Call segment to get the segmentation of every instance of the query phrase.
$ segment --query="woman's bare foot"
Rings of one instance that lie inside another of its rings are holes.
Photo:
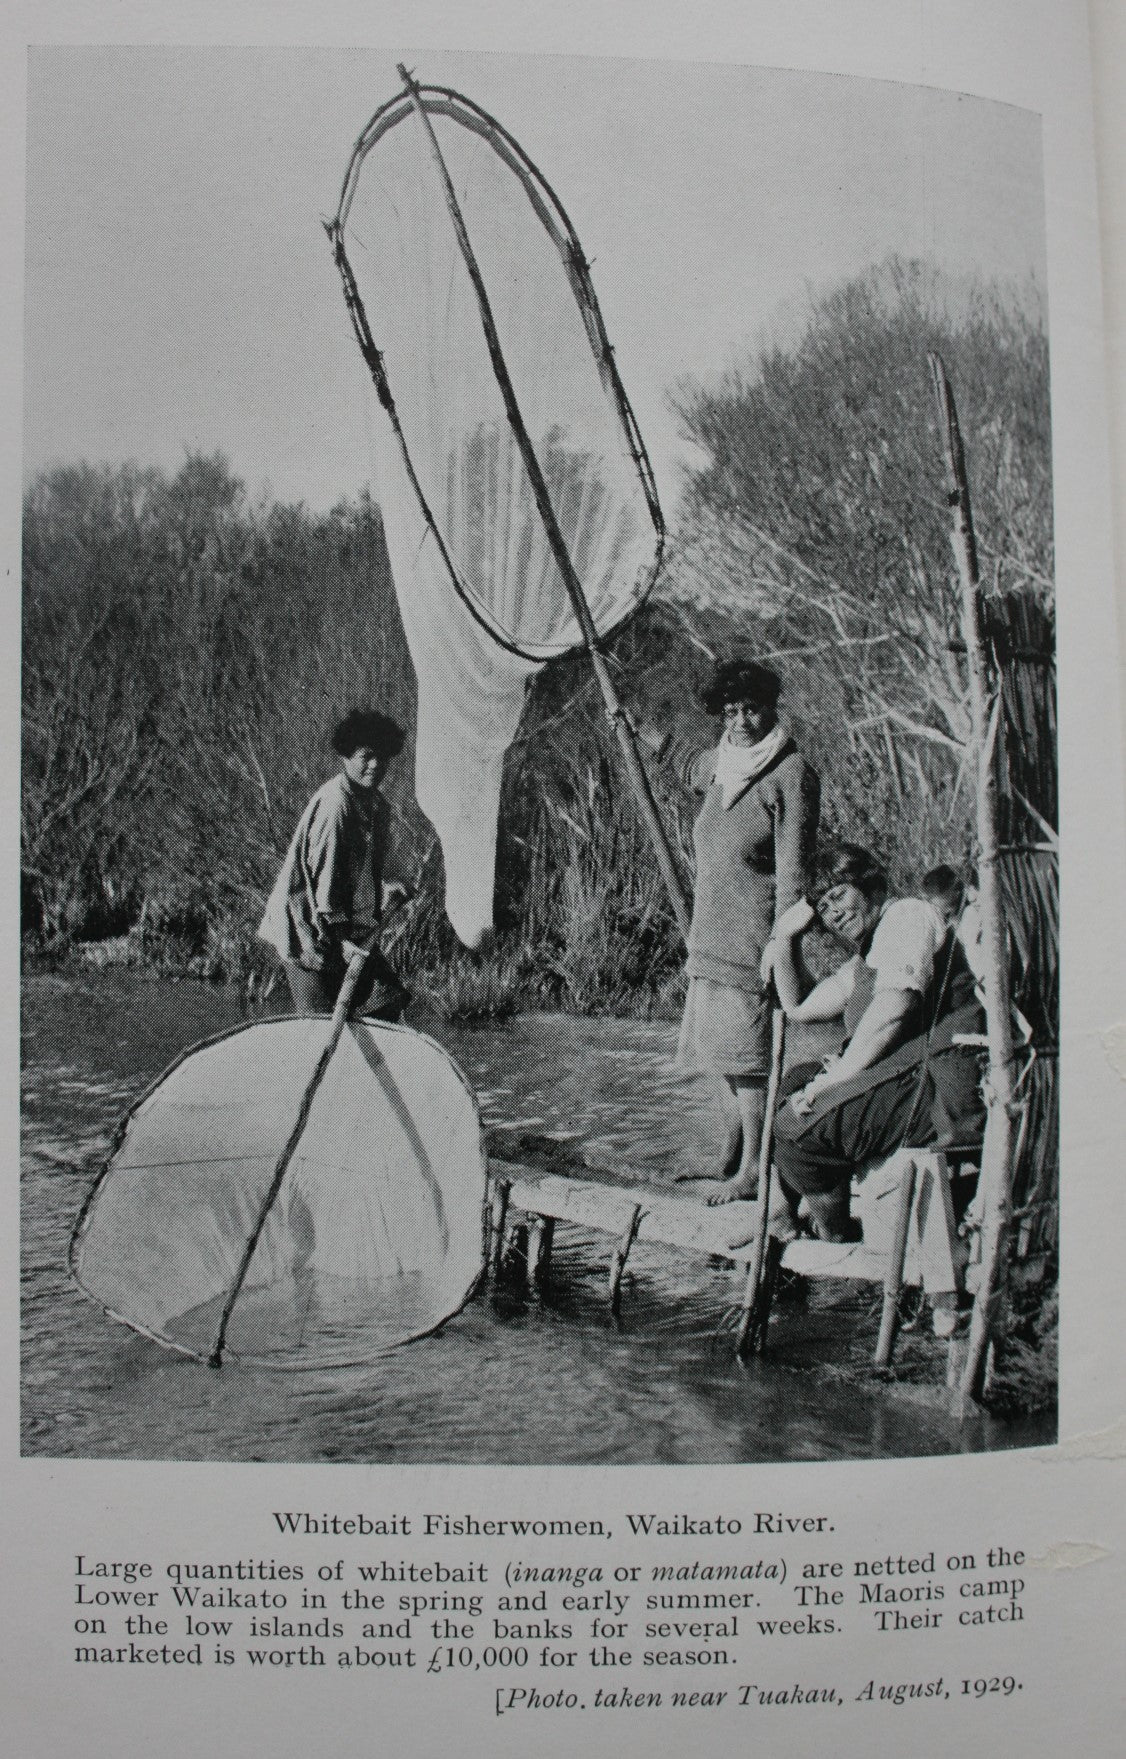
[[[799,1237],[799,1228],[795,1217],[788,1208],[771,1209],[766,1218],[767,1234],[782,1246]],[[752,1244],[756,1237],[757,1230],[753,1227],[748,1230],[743,1229],[729,1239],[728,1244],[730,1250],[735,1251]]]
[[[805,1200],[817,1239],[832,1244],[856,1243],[861,1239],[860,1225],[851,1218],[847,1188],[839,1188],[825,1193],[807,1194]]]
[[[833,1228],[816,1219],[814,1223],[817,1240],[825,1243],[838,1244],[860,1244],[863,1240],[862,1226],[858,1219],[848,1217]]]
[[[757,1195],[757,1178],[753,1175],[741,1175],[735,1178],[728,1179],[721,1189],[708,1195],[706,1201],[711,1206],[719,1206],[738,1201],[749,1201]]]

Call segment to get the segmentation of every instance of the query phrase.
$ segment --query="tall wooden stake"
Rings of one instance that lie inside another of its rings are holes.
[[[619,700],[599,644],[598,633],[557,518],[535,448],[525,426],[504,356],[491,306],[450,175],[417,82],[401,64],[397,69],[425,132],[460,249],[474,291],[493,371],[550,547],[588,651],[609,719],[619,743],[624,765],[683,936],[687,940],[690,921],[689,904],[638,747],[635,729]]]
[[[627,1258],[637,1233],[644,1212],[642,1204],[636,1204],[628,1224],[612,1254],[609,1276],[609,1300],[611,1313],[615,1318],[619,1317],[621,1302],[621,1284]]]
[[[904,1167],[898,1192],[892,1242],[885,1271],[883,1303],[879,1332],[874,1358],[874,1367],[886,1370],[890,1365],[899,1323],[899,1311],[911,1218],[916,1191],[917,1169],[915,1162],[911,1159]]]
[[[786,1043],[786,1014],[777,1004],[772,1012],[772,1051],[759,1152],[754,1253],[746,1284],[741,1314],[736,1333],[736,1355],[741,1357],[753,1349],[764,1347],[769,1313],[763,1298],[764,1274],[767,1256],[772,1170],[773,1136]]]
[[[933,378],[946,463],[952,523],[951,541],[961,586],[962,620],[969,672],[973,756],[976,764],[977,828],[988,1065],[985,1088],[986,1121],[981,1170],[982,1212],[982,1263],[960,1388],[963,1398],[979,1400],[984,1390],[990,1350],[1003,1305],[1011,1224],[1015,1109],[1008,942],[1000,895],[996,769],[987,732],[1000,686],[986,646],[976,547],[962,441],[953,394],[941,359],[933,352],[928,356]]]

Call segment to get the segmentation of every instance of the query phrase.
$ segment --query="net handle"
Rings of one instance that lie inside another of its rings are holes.
[[[208,1362],[213,1369],[221,1366],[229,1322],[266,1221],[276,1201],[286,1174],[304,1133],[315,1097],[323,1080],[348,1020],[356,990],[368,961],[369,949],[358,949],[350,959],[330,1022],[328,1037],[302,1095],[296,1118],[288,1138],[276,1161],[273,1176],[252,1231],[248,1239],[234,1280],[225,1302],[214,1344]]]

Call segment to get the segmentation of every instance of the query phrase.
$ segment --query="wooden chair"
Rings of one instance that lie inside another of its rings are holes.
[[[948,1338],[953,1333],[959,1295],[965,1286],[968,1250],[959,1233],[952,1192],[952,1171],[981,1150],[903,1148],[870,1169],[854,1186],[853,1211],[862,1228],[862,1240],[854,1244],[799,1238],[785,1245],[775,1264],[802,1277],[854,1279],[884,1284],[884,1304],[873,1364],[886,1368],[892,1359],[899,1320],[899,1302],[904,1285],[921,1287],[931,1302],[935,1335]]]

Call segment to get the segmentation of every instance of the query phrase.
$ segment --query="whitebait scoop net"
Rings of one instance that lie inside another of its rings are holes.
[[[652,472],[614,362],[579,241],[556,196],[513,138],[473,102],[446,88],[418,85],[400,68],[405,88],[376,113],[355,147],[330,235],[351,319],[384,412],[376,423],[377,493],[396,590],[417,679],[416,795],[439,835],[445,860],[447,913],[462,941],[475,946],[492,923],[497,820],[504,754],[515,736],[529,680],[542,665],[587,641],[604,690],[612,689],[597,645],[644,600],[660,563],[664,530]],[[606,699],[632,751],[630,782],[646,784],[624,715]]]
[[[464,1306],[482,1271],[486,1167],[475,1101],[457,1067],[433,1041],[406,1029],[352,1019],[324,1055],[330,1023],[319,1016],[260,1021],[189,1051],[152,1086],[125,1118],[106,1166],[80,1217],[71,1246],[71,1269],[80,1288],[115,1318],[167,1346],[215,1365],[223,1357],[290,1370],[367,1364],[387,1348],[432,1331]],[[295,1115],[303,1089],[310,1102],[295,1130]],[[320,1054],[324,1072],[308,1079]]]

